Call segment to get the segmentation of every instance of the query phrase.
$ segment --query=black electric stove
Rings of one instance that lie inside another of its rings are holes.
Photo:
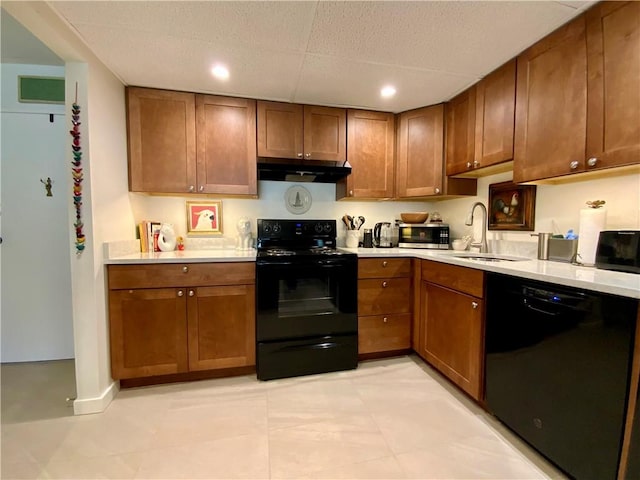
[[[256,274],[257,315],[256,326],[257,350],[257,376],[263,380],[357,368],[357,255],[336,250],[336,220],[296,220],[258,219]]]

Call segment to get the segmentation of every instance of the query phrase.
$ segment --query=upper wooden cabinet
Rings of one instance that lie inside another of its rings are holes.
[[[208,193],[253,195],[257,193],[255,114],[255,101],[251,100],[176,92],[135,87],[127,87],[127,119],[129,154],[129,182],[131,191],[155,193]]]
[[[258,156],[268,158],[281,158],[345,162],[346,158],[346,110],[338,108],[292,104],[276,102],[258,101],[257,106],[257,132]]]
[[[485,174],[490,174],[511,168],[509,164],[498,170],[495,166],[513,160],[515,100],[516,64],[514,59],[483,78],[480,82],[451,100],[446,105],[446,175],[455,175],[476,177]]]
[[[197,177],[198,193],[216,193],[247,195],[257,195],[256,138],[256,104],[255,100],[204,95],[196,95],[197,137]]]
[[[445,105],[446,113],[446,175],[453,175],[466,172],[474,168],[474,159],[476,116],[476,86],[474,85],[451,100]]]
[[[196,141],[195,94],[133,87],[128,87],[126,91],[129,162],[129,187],[131,191],[140,192],[175,193],[189,192],[190,188],[195,189],[196,181]]]
[[[516,74],[516,60],[513,59],[482,79],[476,86],[475,149],[474,155],[473,168],[486,168],[512,160],[513,156],[515,113]]]
[[[521,182],[543,179],[604,168],[640,163],[640,4],[633,2],[603,2],[534,45],[518,57],[514,169],[514,181]]]
[[[444,172],[443,144],[444,130],[444,106],[440,104],[400,113],[397,135],[396,188],[396,197],[401,198],[470,195],[476,195],[476,179],[460,179],[445,177]]]
[[[640,163],[640,2],[601,2],[586,13],[587,53],[587,101],[587,141],[586,148],[587,168],[601,168]]]
[[[347,110],[347,130],[348,134],[347,151],[347,158],[352,168],[352,173],[338,183],[336,187],[336,198],[392,198],[394,194],[395,138],[395,115],[390,113],[356,110]]]
[[[399,114],[397,171],[396,176],[396,193],[399,198],[439,195],[443,193],[443,131],[444,109],[442,104],[413,110]]]

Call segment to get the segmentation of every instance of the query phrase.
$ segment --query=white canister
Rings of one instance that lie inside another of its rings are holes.
[[[169,252],[175,250],[177,242],[177,237],[173,228],[173,224],[165,224],[167,223],[161,225],[158,237],[158,245],[159,249],[163,252]]]
[[[347,230],[346,235],[346,239],[345,243],[347,248],[357,248],[359,245],[359,240],[360,236],[359,234],[359,230]]]
[[[599,235],[600,231],[605,230],[606,220],[606,210],[603,208],[587,208],[580,210],[578,246],[578,260],[586,266],[591,266],[595,265],[595,259]]]

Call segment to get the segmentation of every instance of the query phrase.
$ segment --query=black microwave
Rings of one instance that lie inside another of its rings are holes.
[[[596,259],[595,264],[596,268],[634,273],[640,273],[640,230],[617,230],[613,231],[600,231],[596,254]]]
[[[434,223],[412,224],[403,223],[399,224],[399,228],[398,247],[405,248],[445,249],[449,249],[449,226],[446,224],[435,222]]]

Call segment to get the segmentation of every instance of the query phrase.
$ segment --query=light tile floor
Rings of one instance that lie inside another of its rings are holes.
[[[122,390],[103,414],[5,422],[3,417],[1,436],[1,479],[41,478],[186,479],[433,479],[520,479],[565,478],[544,460],[414,355],[360,363],[357,370],[263,382],[249,376]]]

